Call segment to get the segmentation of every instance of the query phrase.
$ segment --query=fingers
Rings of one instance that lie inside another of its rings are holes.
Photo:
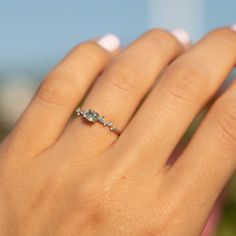
[[[199,218],[201,218],[205,221],[216,199],[235,170],[236,166],[236,82],[217,100],[211,109],[195,135],[184,152],[174,165],[169,170],[166,175],[168,183],[173,192],[176,190],[179,197],[181,197],[180,202],[184,199],[188,199],[188,204],[184,205],[189,209],[184,209],[189,221],[191,221],[193,216],[192,212],[197,210],[199,214]]]
[[[113,60],[103,73],[90,92],[85,100],[83,107],[85,109],[93,109],[101,115],[104,115],[108,121],[111,120],[116,127],[122,130],[127,124],[143,98],[153,84],[159,74],[164,67],[183,50],[183,46],[176,39],[171,33],[161,30],[154,29],[146,33],[131,45],[122,53]],[[101,152],[114,141],[117,137],[114,133],[110,132],[108,128],[102,128],[101,124],[96,124],[90,127],[79,119],[75,119],[74,123],[71,124],[65,137],[67,141],[63,140],[66,144],[72,146],[71,151],[74,147],[90,145],[91,151]],[[85,136],[86,134],[87,139],[81,139]]]
[[[185,52],[186,51],[192,46],[192,43],[189,35],[188,32],[182,29],[175,29],[170,32],[181,42],[181,43],[184,48]]]
[[[65,127],[73,111],[85,94],[94,80],[100,73],[109,61],[111,57],[119,48],[119,41],[114,35],[108,35],[99,39],[97,42],[93,41],[84,43],[74,48],[64,59],[59,65],[48,74],[28,107],[22,116],[14,129],[8,138],[11,140],[11,149],[15,148],[18,152],[23,149],[24,153],[29,152],[29,155],[40,152],[53,144],[58,138]]]
[[[153,90],[140,109],[123,136],[119,141],[120,145],[128,146],[136,152],[144,157],[148,154],[154,157],[160,169],[163,167],[171,153],[194,118],[204,105],[218,89],[222,83],[234,66],[236,61],[236,33],[227,27],[223,29],[219,29],[209,34],[194,47],[174,61],[165,72],[159,82]]]

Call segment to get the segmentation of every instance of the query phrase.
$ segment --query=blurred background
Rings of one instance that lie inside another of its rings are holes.
[[[160,27],[169,29],[182,28],[186,29],[190,34],[193,42],[197,41],[207,32],[213,28],[236,23],[236,0],[230,0],[148,0],[121,0],[117,1],[101,0],[86,1],[76,0],[52,0],[48,1],[44,0],[38,1],[31,0],[11,1],[0,0],[0,139],[2,139],[13,125],[31,98],[44,75],[74,46],[82,41],[108,33],[114,33],[119,36],[124,47],[149,28]],[[236,236],[236,178],[232,179],[219,201],[223,209],[217,207],[209,224],[210,229],[215,220],[220,219],[215,232],[206,231],[206,235],[229,236]],[[186,140],[190,137],[196,125],[188,132]]]

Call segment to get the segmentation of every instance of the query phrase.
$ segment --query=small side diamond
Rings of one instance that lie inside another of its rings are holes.
[[[103,123],[102,124],[106,123],[105,118],[103,115],[102,117],[100,117],[98,118],[99,122]]]
[[[114,126],[113,125],[111,121],[106,124],[110,127]]]
[[[80,107],[76,109],[76,112],[78,116],[81,115],[81,108]]]

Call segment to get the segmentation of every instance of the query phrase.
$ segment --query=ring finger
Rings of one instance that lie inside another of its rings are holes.
[[[168,65],[184,48],[183,43],[187,44],[187,32],[178,30],[171,33],[161,30],[151,30],[143,35],[122,53],[116,56],[97,81],[88,95],[83,105],[84,109],[94,109],[100,114],[105,116],[109,122],[112,118],[112,121],[116,127],[122,130],[127,124],[143,98],[155,81],[156,78],[167,64]],[[92,150],[97,154],[103,150],[113,142],[117,137],[113,132],[109,132],[109,128],[101,128],[101,125],[97,124],[89,127],[84,123],[82,119],[76,119],[68,128],[66,132],[62,143],[70,150],[77,152],[77,147],[89,145]],[[183,45],[179,44],[182,39]]]

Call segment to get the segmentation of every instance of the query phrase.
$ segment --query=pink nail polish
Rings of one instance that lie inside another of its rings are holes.
[[[120,41],[118,37],[116,35],[112,34],[109,34],[105,35],[98,39],[97,42],[99,45],[105,49],[110,52],[114,52],[116,50],[120,47]]]
[[[233,24],[231,27],[232,30],[235,31],[236,31],[236,24]]]
[[[181,44],[186,45],[190,43],[190,37],[187,31],[186,31],[182,29],[175,29],[171,31],[170,31],[177,39]]]

